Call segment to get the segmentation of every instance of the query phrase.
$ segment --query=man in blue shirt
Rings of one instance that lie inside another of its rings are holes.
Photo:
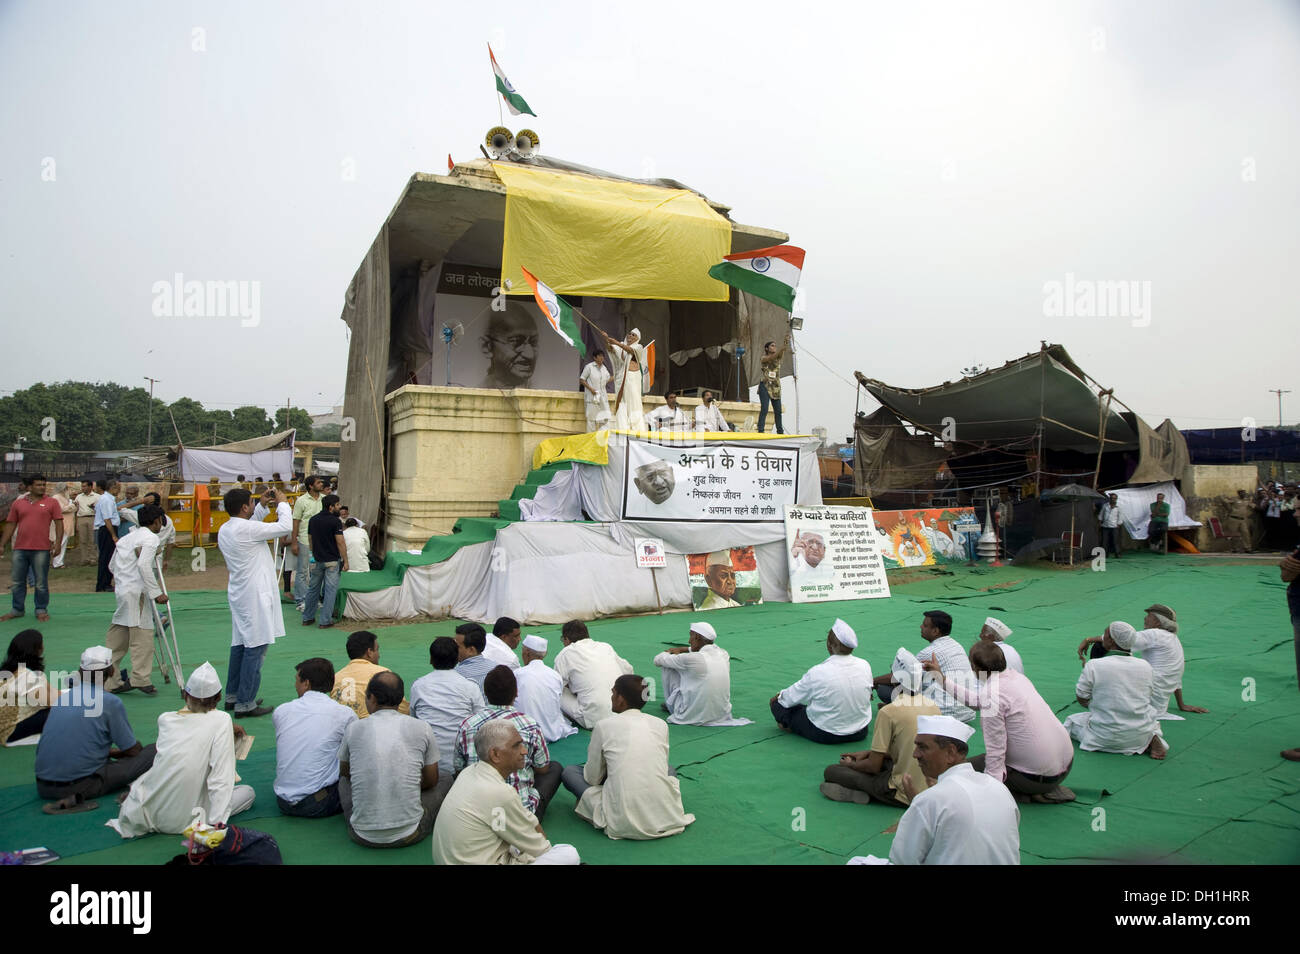
[[[49,815],[79,812],[99,807],[89,799],[124,788],[151,768],[156,752],[156,745],[142,746],[131,729],[122,700],[102,688],[112,671],[112,652],[105,646],[95,646],[82,653],[78,681],[54,702],[37,748],[34,767],[38,794],[44,799],[58,799],[44,808]]]
[[[486,646],[486,633],[483,627],[476,623],[466,623],[455,628],[455,638],[459,652],[459,660],[455,667],[456,672],[472,682],[482,690],[485,677],[498,663],[482,655]]]
[[[117,480],[108,479],[95,482],[96,486],[101,495],[95,505],[93,527],[98,550],[98,573],[95,592],[110,592],[112,579],[109,567],[117,542],[117,530],[121,521],[118,515],[115,496],[119,486]]]

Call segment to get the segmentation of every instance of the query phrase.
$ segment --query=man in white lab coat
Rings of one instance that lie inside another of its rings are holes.
[[[906,775],[901,782],[911,801],[901,820],[888,858],[892,864],[1019,865],[1019,811],[1011,792],[997,779],[975,771],[966,759],[968,740],[975,730],[970,726],[948,715],[919,715],[914,755],[931,787],[917,793],[913,780]]]
[[[664,709],[669,713],[668,722],[677,724],[708,725],[731,721],[729,654],[716,644],[717,636],[714,626],[697,620],[690,625],[688,646],[670,649],[660,653],[654,659],[654,664],[661,669],[661,680],[665,696]]]
[[[154,619],[150,601],[162,604],[169,602],[156,579],[155,568],[165,516],[159,506],[145,505],[139,513],[140,531],[119,536],[109,567],[115,579],[116,608],[105,642],[112,653],[113,678],[104,687],[112,693],[123,693],[137,688],[149,696],[158,692],[151,682],[153,662]],[[130,679],[124,679],[121,664],[129,650],[131,658]]]
[[[649,840],[678,834],[696,819],[684,811],[678,778],[668,764],[669,738],[667,723],[643,712],[649,687],[641,677],[631,674],[618,677],[612,688],[610,702],[612,714],[593,728],[586,765],[567,766],[562,775],[563,784],[578,798],[576,814],[613,839]]]
[[[571,620],[562,627],[561,637],[565,647],[556,655],[555,671],[564,683],[561,705],[564,715],[583,728],[592,729],[601,720],[610,716],[609,687],[619,676],[632,673],[632,666],[616,652],[611,645],[590,638],[586,625],[581,620]]]
[[[218,545],[229,572],[228,599],[232,615],[232,643],[226,687],[226,709],[233,709],[236,718],[268,715],[273,709],[257,705],[256,693],[260,683],[262,666],[268,647],[285,633],[273,560],[267,543],[291,532],[293,525],[292,511],[282,490],[272,490],[278,521],[273,524],[249,520],[254,508],[250,492],[242,488],[233,488],[222,499],[229,518],[218,531]]]
[[[515,706],[540,724],[546,742],[551,743],[574,734],[578,731],[565,717],[561,704],[564,688],[563,682],[559,675],[545,664],[549,641],[531,633],[522,640],[523,665],[515,671],[518,693]]]

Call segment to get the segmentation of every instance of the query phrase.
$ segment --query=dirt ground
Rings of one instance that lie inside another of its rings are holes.
[[[194,569],[201,564],[188,545],[183,544],[170,553],[164,579],[169,590],[183,591],[188,590],[217,591],[227,588],[228,575],[220,552],[215,546],[203,549],[202,571]],[[49,575],[52,600],[59,593],[89,593],[95,590],[97,567],[80,565],[71,546],[65,556],[65,568],[51,570]],[[6,590],[11,571],[12,553],[0,554],[0,581],[4,581]]]

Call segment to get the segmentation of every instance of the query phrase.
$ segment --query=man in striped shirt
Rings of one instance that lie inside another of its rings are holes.
[[[923,614],[921,625],[921,635],[929,645],[916,653],[916,657],[922,664],[931,659],[937,662],[943,675],[960,684],[970,679],[971,669],[966,652],[956,640],[951,637],[952,617],[944,611],[928,611]],[[927,672],[922,695],[939,706],[942,715],[950,716],[966,723],[973,722],[976,714],[974,710],[960,703],[944,689],[942,677]],[[892,672],[875,678],[877,694],[883,706],[889,703],[898,685]]]
[[[484,677],[483,692],[488,705],[466,718],[462,723],[457,734],[453,768],[458,773],[479,759],[473,741],[477,732],[486,723],[496,719],[508,720],[516,728],[527,749],[527,754],[522,767],[510,774],[508,781],[519,793],[523,806],[534,814],[540,823],[543,819],[549,802],[559,787],[562,766],[550,760],[548,747],[540,726],[535,720],[514,707],[517,691],[517,683],[513,672],[508,666],[498,665]]]

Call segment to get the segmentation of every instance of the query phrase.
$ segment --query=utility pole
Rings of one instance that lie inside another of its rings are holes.
[[[1278,397],[1278,428],[1282,427],[1282,395],[1286,393],[1291,393],[1290,389],[1269,389],[1271,393],[1275,393]]]
[[[152,457],[152,408],[154,385],[160,380],[148,376],[144,376],[150,383],[148,421],[148,448],[149,456]]]

